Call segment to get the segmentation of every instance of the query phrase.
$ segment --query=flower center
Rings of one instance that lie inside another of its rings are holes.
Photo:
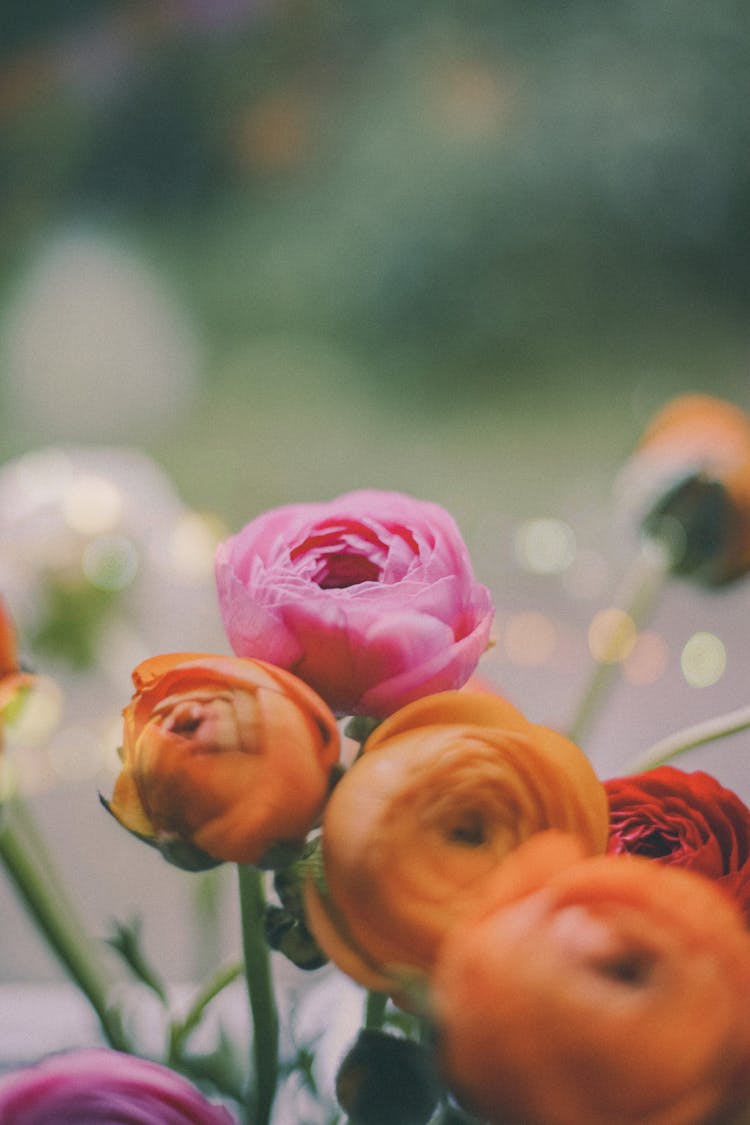
[[[634,847],[630,849],[633,853],[656,859],[664,858],[672,855],[676,847],[676,842],[674,838],[658,829],[654,829],[641,835]]]
[[[640,988],[646,986],[652,978],[655,965],[654,957],[643,951],[622,952],[623,953],[601,960],[595,967],[597,971],[607,978],[618,984],[631,988]]]
[[[455,843],[471,847],[479,847],[487,842],[487,836],[483,817],[480,812],[466,811],[449,828],[446,834],[449,841]]]
[[[377,564],[365,556],[343,552],[328,555],[326,559],[325,572],[317,583],[321,589],[346,588],[367,581],[377,581],[380,576],[380,569]]]
[[[387,554],[387,547],[372,529],[355,521],[324,521],[303,541],[290,549],[290,560],[304,563],[307,576],[322,589],[343,589],[366,582],[379,582]]]

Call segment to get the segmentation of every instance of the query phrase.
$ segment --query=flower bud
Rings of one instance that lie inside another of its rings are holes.
[[[750,417],[737,406],[711,396],[684,395],[670,402],[650,423],[638,447],[620,475],[619,490],[626,509],[634,515],[647,535],[663,542],[668,549],[673,571],[716,586],[742,575],[750,566]]]
[[[431,1052],[416,1042],[371,1029],[363,1029],[342,1063],[336,1077],[336,1093],[339,1103],[348,1115],[350,1125],[423,1125],[430,1120],[438,1102],[441,1088],[435,1069]]]
[[[251,659],[197,654],[174,654],[147,659],[132,673],[136,692],[124,713],[123,766],[107,808],[126,829],[160,849],[169,861],[193,870],[223,861],[262,865],[275,855],[288,862],[291,852],[301,848],[326,799],[330,776],[339,756],[339,736],[334,717],[320,697],[290,673]]]

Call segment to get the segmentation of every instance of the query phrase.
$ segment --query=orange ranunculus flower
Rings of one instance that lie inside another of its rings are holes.
[[[3,711],[17,696],[20,690],[33,684],[33,676],[21,670],[18,660],[16,634],[9,614],[2,598],[0,596],[0,746],[2,746],[3,732]]]
[[[689,394],[669,402],[653,419],[620,477],[621,491],[626,505],[633,510],[647,534],[665,541],[671,550],[673,569],[714,585],[736,578],[750,569],[750,415],[732,403],[707,395]]]
[[[714,884],[696,873],[632,856],[584,857],[577,843],[554,832],[541,834],[518,849],[486,888],[485,904],[448,934],[438,954],[431,983],[442,1071],[457,1095],[474,1112],[496,1125],[716,1125],[750,1093],[750,939],[738,910]]]
[[[262,662],[238,657],[180,653],[154,657],[141,663],[132,674],[136,692],[124,712],[123,766],[107,808],[125,827],[160,848],[166,857],[182,866],[199,867],[226,860],[249,864],[267,863],[269,851],[277,845],[300,844],[322,810],[339,752],[339,735],[333,714],[316,694],[292,674]]]
[[[365,744],[363,754],[338,783],[325,809],[322,838],[324,886],[310,879],[306,901],[309,924],[323,949],[343,970],[367,987],[393,992],[395,978],[428,970],[444,933],[476,902],[489,875],[512,849],[533,833],[554,826],[580,836],[588,853],[605,851],[609,821],[605,792],[584,754],[564,736],[531,722],[501,698],[486,692],[452,691],[425,697],[394,713],[375,730]]]

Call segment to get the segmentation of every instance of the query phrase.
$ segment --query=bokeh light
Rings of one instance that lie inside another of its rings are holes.
[[[521,524],[514,538],[515,551],[520,565],[533,573],[550,575],[562,573],[572,564],[576,553],[576,539],[572,528],[562,520],[550,517],[531,519]]]
[[[599,611],[591,621],[588,632],[588,643],[592,657],[601,663],[612,664],[623,662],[632,652],[636,642],[637,632],[635,622],[627,613],[615,606]]]
[[[637,634],[632,648],[623,663],[623,674],[630,683],[636,686],[647,686],[657,683],[665,673],[668,665],[669,653],[666,641],[659,633],[652,631],[642,631]]]
[[[682,674],[689,685],[697,688],[708,687],[717,683],[725,673],[727,664],[727,655],[725,646],[721,639],[711,632],[701,631],[692,635],[683,647],[680,658]]]
[[[83,573],[91,584],[99,589],[107,591],[121,591],[133,582],[137,574],[139,562],[137,550],[132,540],[122,535],[102,536],[92,540],[85,548],[82,557]]]

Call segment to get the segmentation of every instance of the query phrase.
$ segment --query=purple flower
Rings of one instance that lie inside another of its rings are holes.
[[[37,1065],[0,1077],[0,1120],[3,1125],[234,1125],[234,1120],[227,1110],[210,1102],[188,1081],[174,1072],[153,1062],[107,1049],[88,1049],[52,1056]]]

